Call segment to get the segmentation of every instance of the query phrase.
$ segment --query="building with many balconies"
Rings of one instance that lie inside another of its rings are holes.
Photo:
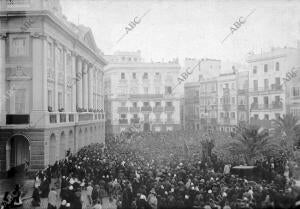
[[[287,102],[286,101],[289,89],[286,88],[288,81],[286,83],[287,75],[293,67],[298,66],[300,61],[299,56],[299,49],[293,48],[274,48],[269,52],[258,54],[249,54],[247,60],[250,67],[249,78],[249,102],[250,122],[254,124],[258,124],[267,128],[271,128],[271,124],[270,120],[281,116],[287,112],[286,106]],[[291,108],[296,107],[291,104]],[[293,88],[290,85],[290,90]]]
[[[178,93],[173,90],[177,83],[177,77],[179,74],[180,66],[177,60],[166,63],[154,63],[144,62],[141,57],[141,51],[135,52],[117,52],[113,55],[105,56],[109,62],[105,69],[105,84],[107,127],[112,133],[117,134],[124,131],[128,131],[128,129],[133,127],[137,131],[168,131],[180,129],[180,98]]]
[[[0,172],[6,171],[13,167],[18,167],[27,161],[31,164],[29,170],[41,169],[58,160],[64,158],[66,150],[76,151],[83,146],[95,142],[104,142],[105,127],[104,126],[103,69],[106,62],[101,51],[96,46],[91,30],[83,26],[77,26],[69,22],[62,14],[59,1],[30,0],[15,1],[1,0],[0,23],[1,21],[0,36],[0,95],[1,99],[0,112]]]
[[[233,66],[233,72],[229,73],[220,74],[220,75],[217,80],[218,80],[218,105],[219,103],[218,112],[218,123],[220,131],[227,131],[225,132],[235,131],[235,127],[237,124],[237,73]]]

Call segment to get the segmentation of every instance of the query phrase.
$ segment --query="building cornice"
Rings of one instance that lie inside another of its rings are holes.
[[[64,23],[56,16],[51,12],[47,10],[40,10],[38,11],[10,11],[0,12],[0,18],[3,17],[8,18],[6,17],[14,16],[18,16],[22,17],[27,16],[40,16],[47,17],[56,25],[63,31],[69,35],[72,39],[74,48],[69,50],[77,51],[76,50],[75,46],[79,45],[78,46],[83,48],[88,51],[88,55],[89,54],[96,60],[102,64],[103,66],[108,64],[107,60],[103,57],[105,56],[99,55],[79,39],[77,34],[70,29],[68,25]]]

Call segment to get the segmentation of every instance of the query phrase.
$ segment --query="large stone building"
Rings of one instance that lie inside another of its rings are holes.
[[[128,131],[129,128],[133,127],[135,131],[168,131],[180,129],[180,98],[176,88],[180,67],[177,60],[165,63],[155,62],[144,62],[141,58],[141,54],[139,50],[136,52],[117,52],[113,55],[110,55],[105,58],[110,62],[105,69],[105,84],[107,123],[107,127],[112,133],[116,134],[124,131]]]
[[[104,142],[104,120],[103,69],[106,62],[101,51],[96,46],[91,30],[83,26],[77,26],[69,22],[62,14],[60,5],[58,0],[47,1],[41,0],[30,1],[26,0],[1,0],[0,25],[0,92],[1,101],[0,110],[0,172],[5,171],[29,161],[31,170],[40,169],[64,157],[66,150],[76,151],[81,147],[93,142]]]
[[[299,56],[299,48],[283,48],[274,48],[269,52],[258,54],[249,54],[247,60],[250,66],[249,79],[249,92],[250,122],[254,124],[259,124],[269,129],[272,125],[270,120],[274,119],[287,113],[287,98],[293,90],[292,84],[296,82],[284,82],[287,77],[288,73],[291,72],[292,68],[298,66],[300,61]],[[291,112],[298,110],[297,104],[292,101],[298,97],[296,91],[293,97],[289,97],[291,102],[290,104]],[[289,88],[286,88],[288,84]]]

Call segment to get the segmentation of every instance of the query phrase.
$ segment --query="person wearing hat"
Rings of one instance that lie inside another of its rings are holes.
[[[49,191],[48,200],[48,209],[55,209],[57,208],[56,205],[58,201],[58,197],[57,193],[53,187],[52,186],[50,193]]]
[[[153,187],[150,191],[150,194],[149,194],[147,199],[149,204],[152,209],[157,209],[157,202],[156,193]]]
[[[66,206],[67,202],[68,201],[64,200],[61,202],[61,207],[60,205],[59,209],[66,209]]]

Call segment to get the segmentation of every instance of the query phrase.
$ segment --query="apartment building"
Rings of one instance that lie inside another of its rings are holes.
[[[220,75],[217,80],[218,87],[218,91],[217,95],[218,99],[218,122],[219,130],[221,131],[230,132],[235,130],[235,127],[237,124],[237,73],[233,66],[233,72],[221,74]]]
[[[135,52],[117,52],[106,57],[110,64],[105,69],[105,82],[107,120],[107,127],[110,126],[112,133],[117,134],[126,131],[130,128],[136,131],[170,131],[180,129],[180,97],[175,88],[177,84],[177,77],[179,76],[180,66],[177,59],[169,62],[144,62],[141,56],[141,51]]]
[[[287,103],[288,93],[292,91],[291,83],[286,82],[287,76],[294,66],[299,66],[299,48],[286,48],[272,48],[271,51],[259,54],[250,53],[247,58],[250,70],[249,75],[249,104],[250,123],[254,124],[258,124],[267,128],[271,127],[271,120],[283,115],[287,113]],[[294,105],[292,101],[290,106],[292,110],[297,110],[297,104]],[[294,97],[290,97],[291,100],[297,99]],[[286,88],[288,84],[289,88]]]

